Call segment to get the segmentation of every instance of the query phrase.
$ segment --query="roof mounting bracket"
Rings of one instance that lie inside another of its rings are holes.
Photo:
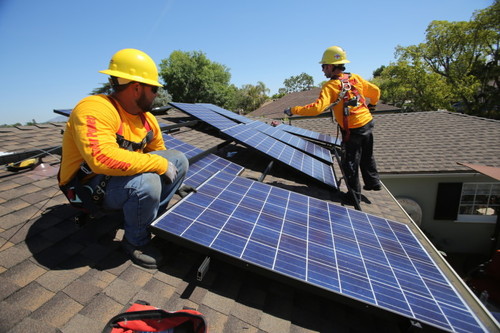
[[[202,281],[202,280],[209,268],[210,262],[210,258],[211,257],[207,256],[199,267],[197,271],[197,279],[198,281]]]
[[[258,180],[258,182],[263,182],[263,181],[272,168],[273,164],[274,164],[274,160],[271,160],[267,167],[266,168],[263,172],[261,176]]]

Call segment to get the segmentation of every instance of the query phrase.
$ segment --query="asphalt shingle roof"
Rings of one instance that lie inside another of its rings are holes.
[[[375,328],[397,332],[398,319],[386,320],[358,308],[337,303],[316,294],[304,291],[218,260],[212,260],[210,269],[202,282],[196,282],[196,270],[205,257],[188,248],[155,239],[168,258],[159,270],[147,270],[132,264],[120,249],[119,243],[124,231],[119,228],[122,218],[119,214],[105,217],[81,227],[77,226],[72,219],[78,213],[68,203],[57,187],[56,173],[59,166],[59,155],[48,155],[42,158],[43,163],[35,169],[12,172],[2,167],[0,175],[0,332],[22,332],[33,331],[56,332],[80,332],[83,326],[87,332],[100,332],[110,318],[126,309],[133,301],[141,299],[166,310],[176,310],[188,307],[197,309],[206,315],[211,332],[310,332],[329,331],[331,327],[364,331]],[[39,148],[61,145],[63,123],[39,125],[0,129],[3,152],[17,152]],[[311,185],[298,175],[290,175],[285,168],[275,167],[266,178],[266,182],[329,200],[333,198],[328,189]],[[262,159],[244,147],[232,145],[225,149],[239,152],[234,156],[234,160],[247,168],[242,176],[257,179],[263,171]],[[182,128],[173,136],[200,148],[207,149],[220,144],[223,140],[205,131]],[[394,218],[405,219],[405,214],[392,202],[396,212]],[[363,320],[355,320],[359,315]]]
[[[375,151],[379,168],[381,173],[428,173],[459,172],[473,172],[468,168],[456,163],[463,162],[495,167],[500,167],[500,121],[444,111],[429,111],[376,115],[375,119]]]
[[[56,173],[60,156],[44,156],[42,167],[16,172],[0,169],[0,332],[80,332],[83,328],[88,332],[99,332],[110,318],[128,308],[131,302],[140,299],[171,312],[188,306],[206,314],[211,332],[396,332],[409,328],[408,320],[339,298],[331,298],[317,291],[282,283],[269,276],[247,271],[244,267],[215,259],[202,282],[196,281],[196,270],[205,257],[193,249],[166,242],[157,236],[154,241],[163,249],[167,261],[157,270],[146,270],[135,265],[121,252],[119,244],[124,232],[120,227],[122,217],[118,214],[105,217],[79,228],[71,219],[78,213],[67,204],[66,200],[57,187]],[[1,150],[11,152],[56,146],[61,143],[63,123],[0,129]],[[338,194],[305,179],[277,164],[263,182],[340,204]],[[410,223],[408,218],[386,189],[380,192],[367,192],[361,205],[363,211],[401,222]],[[264,170],[263,158],[250,149],[233,143],[219,153],[246,168],[242,177],[258,179]],[[214,147],[224,141],[216,133],[203,127],[189,128],[183,127],[171,135],[202,149]],[[304,120],[299,126],[329,134],[324,121]],[[171,124],[182,119],[176,111],[169,111],[169,117],[159,117],[160,122]],[[237,152],[230,159],[226,152]]]

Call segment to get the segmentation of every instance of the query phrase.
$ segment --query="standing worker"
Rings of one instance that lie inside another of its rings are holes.
[[[355,74],[345,73],[345,64],[350,62],[346,57],[345,51],[336,45],[326,49],[320,62],[325,76],[330,80],[323,85],[319,98],[313,103],[305,106],[297,106],[287,109],[283,112],[288,115],[316,116],[331,107],[342,134],[342,166],[347,185],[351,190],[347,198],[348,203],[352,203],[354,199],[359,202],[361,198],[361,188],[359,180],[358,169],[360,169],[364,182],[364,189],[378,191],[382,189],[373,153],[373,136],[372,132],[374,125],[371,113],[380,97],[380,91],[378,87]],[[367,105],[366,98],[371,99]]]
[[[109,64],[109,68],[100,72],[108,75],[114,93],[107,95],[95,95],[84,98],[76,106],[69,117],[63,137],[61,168],[59,174],[59,185],[71,203],[92,213],[101,210],[122,210],[124,215],[124,235],[122,247],[135,263],[146,268],[156,268],[163,258],[161,252],[150,243],[151,235],[148,228],[159,213],[167,207],[168,203],[182,183],[188,168],[188,161],[182,152],[166,149],[157,120],[150,112],[159,87],[157,66],[145,52],[134,49],[123,49],[114,54]]]

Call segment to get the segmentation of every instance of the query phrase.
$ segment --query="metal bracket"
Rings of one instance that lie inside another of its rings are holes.
[[[270,171],[274,163],[274,160],[272,160],[268,165],[262,174],[258,181],[260,182],[264,182],[263,181],[267,175]]]
[[[199,267],[197,271],[197,279],[198,281],[202,281],[202,280],[209,268],[210,262],[210,257],[207,256]]]

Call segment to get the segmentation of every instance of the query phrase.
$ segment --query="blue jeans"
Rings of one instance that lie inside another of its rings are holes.
[[[189,166],[189,162],[183,153],[175,150],[152,151],[151,154],[156,154],[165,158],[175,165],[178,171],[176,179],[170,184],[166,184],[164,177],[154,173],[144,173],[131,176],[114,176],[109,179],[105,190],[105,194],[103,202],[103,208],[107,210],[122,210],[124,215],[124,236],[128,242],[135,246],[141,246],[146,244],[150,241],[151,235],[149,229],[149,225],[153,222],[157,215],[165,210],[169,202],[177,190],[182,184],[187,172]],[[97,179],[102,177],[94,177],[90,183],[97,183]]]

